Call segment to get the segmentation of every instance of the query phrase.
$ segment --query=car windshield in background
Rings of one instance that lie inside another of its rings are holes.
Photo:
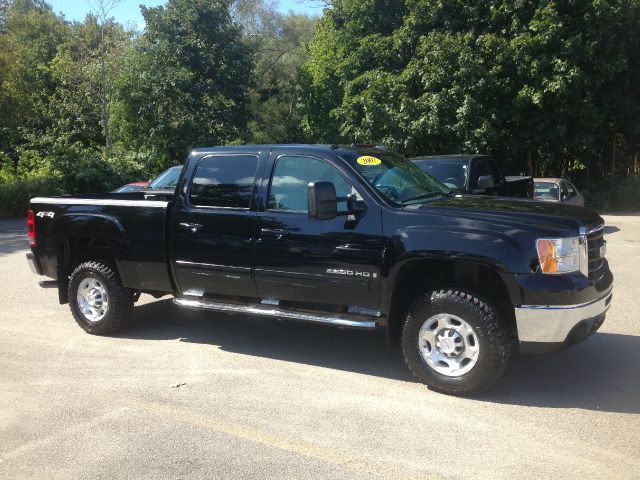
[[[175,188],[181,172],[182,170],[182,166],[175,166],[166,170],[159,175],[150,182],[148,188],[153,189],[166,189]]]
[[[559,187],[557,184],[549,182],[535,182],[535,191],[534,198],[544,198],[556,200],[559,198]]]
[[[371,185],[385,198],[394,203],[404,205],[423,202],[449,195],[449,188],[411,162],[396,154],[378,149],[369,149],[351,153],[343,156],[361,175]]]
[[[420,167],[420,168],[445,184],[448,188],[465,188],[468,177],[468,162],[464,161],[430,160],[418,160],[413,162]]]

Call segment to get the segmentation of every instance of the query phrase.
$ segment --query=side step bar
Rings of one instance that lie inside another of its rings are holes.
[[[272,306],[250,305],[232,304],[182,298],[174,298],[173,303],[177,305],[189,308],[210,310],[235,313],[257,315],[302,321],[343,327],[372,330],[376,328],[378,322],[371,320],[362,320],[334,315],[332,314],[327,315],[279,309]]]

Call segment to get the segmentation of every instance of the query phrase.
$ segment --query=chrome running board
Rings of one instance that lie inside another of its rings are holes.
[[[375,329],[377,325],[376,321],[337,316],[332,314],[326,315],[281,309],[272,307],[271,305],[252,305],[232,304],[200,300],[183,298],[174,298],[173,303],[179,306],[197,309],[213,310],[222,312],[257,315],[308,322],[343,327],[362,329]]]

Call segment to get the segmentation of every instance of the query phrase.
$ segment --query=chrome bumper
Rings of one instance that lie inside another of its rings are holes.
[[[597,300],[578,305],[558,306],[525,305],[515,308],[515,314],[518,333],[518,340],[522,343],[527,342],[550,343],[565,343],[572,329],[582,322],[599,317],[607,311],[611,303],[613,291],[609,290],[605,295]]]

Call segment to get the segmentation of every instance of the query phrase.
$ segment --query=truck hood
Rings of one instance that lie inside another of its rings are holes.
[[[603,224],[603,220],[594,210],[583,207],[561,204],[542,202],[534,200],[468,195],[457,195],[426,203],[410,205],[403,208],[406,211],[426,214],[445,215],[453,220],[466,220],[476,224],[481,223],[486,228],[493,226],[498,230],[510,230],[514,228],[542,233],[566,236],[576,235],[581,226],[590,229]]]

